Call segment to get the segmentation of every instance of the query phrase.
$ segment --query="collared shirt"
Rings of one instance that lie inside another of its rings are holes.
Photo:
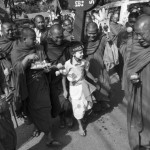
[[[36,34],[36,39],[38,43],[41,43],[41,37],[42,33],[36,28],[34,30]]]
[[[81,60],[81,62],[77,62],[73,57],[72,63],[71,64],[71,60],[68,60],[65,64],[65,68],[67,72],[67,78],[70,82],[72,85],[72,83],[77,84],[84,79],[85,75],[85,70],[86,72],[89,68],[89,62],[85,60]]]

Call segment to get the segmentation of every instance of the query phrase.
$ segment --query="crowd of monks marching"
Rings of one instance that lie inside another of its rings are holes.
[[[76,120],[79,127],[79,134],[84,137],[88,131],[85,131],[84,125],[86,117],[91,112],[95,113],[99,111],[104,111],[110,107],[111,91],[111,82],[110,75],[113,71],[118,74],[118,77],[122,84],[122,90],[124,90],[124,96],[128,103],[127,110],[127,119],[129,143],[132,150],[147,150],[150,146],[150,119],[148,116],[150,112],[149,105],[150,107],[150,84],[149,80],[150,70],[150,16],[147,14],[139,14],[136,12],[129,13],[128,21],[125,26],[117,24],[119,17],[117,13],[113,13],[110,19],[110,32],[107,26],[99,28],[89,15],[86,18],[84,40],[81,42],[73,36],[73,31],[74,25],[73,20],[69,19],[59,20],[54,20],[50,26],[42,15],[37,15],[29,26],[24,28],[19,31],[15,22],[2,22],[2,35],[0,38],[0,82],[1,89],[0,110],[0,150],[16,150],[17,139],[11,116],[24,118],[26,124],[34,124],[35,128],[32,136],[39,136],[41,132],[45,132],[46,142],[46,146],[58,146],[62,144],[53,138],[52,119],[58,117],[60,121],[60,128],[70,127],[71,128]]]

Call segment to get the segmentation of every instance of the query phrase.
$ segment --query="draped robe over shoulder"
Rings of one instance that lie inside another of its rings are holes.
[[[49,79],[51,95],[52,109],[52,116],[55,117],[61,112],[61,108],[63,107],[65,100],[64,96],[63,95],[62,79],[62,75],[58,76],[55,75],[56,69],[53,69],[49,74]],[[60,63],[64,64],[67,58],[69,59],[69,53],[67,48],[69,43],[66,41],[65,40],[61,46],[57,45],[50,39],[48,40],[47,53],[48,59],[52,64],[56,64]]]
[[[0,62],[3,70],[4,72],[4,69],[8,68],[10,70],[12,67],[10,55],[13,48],[14,41],[13,39],[11,40],[7,39],[7,38],[2,36],[0,39]],[[10,76],[6,77],[6,81],[8,82],[10,87],[13,87],[13,83],[11,73]]]
[[[92,42],[85,41],[84,43],[85,47],[85,53],[86,61],[87,59],[90,63],[90,65],[89,72],[96,78],[98,78],[99,84],[101,88],[99,92],[98,90],[96,93],[96,99],[98,100],[104,96],[107,97],[109,96],[110,88],[110,81],[109,76],[105,68],[103,60],[103,55],[105,47],[106,41],[105,35],[104,37],[103,35],[102,39],[98,39]]]
[[[148,48],[144,48],[139,45],[140,44],[136,42],[133,47],[128,64],[127,65],[127,81],[125,87],[125,96],[128,101],[127,116],[129,142],[132,150],[133,150],[140,145],[145,146],[150,144],[150,116],[149,118],[150,110],[150,84],[149,80],[150,74],[150,47]],[[140,83],[138,84],[132,84],[129,78],[131,74],[136,73],[139,75],[140,79]]]
[[[117,40],[119,33],[123,30],[123,26],[122,25],[118,23],[110,22],[110,37],[113,42],[115,42],[115,44],[117,44]]]
[[[15,84],[16,92],[16,96],[18,101],[25,101],[27,105],[28,115],[35,125],[39,130],[44,132],[47,133],[51,130],[51,111],[50,92],[48,83],[45,73],[40,70],[34,70],[30,69],[30,65],[24,70],[22,63],[22,61],[26,56],[30,54],[37,53],[37,54],[42,62],[46,57],[43,50],[41,45],[39,45],[30,49],[31,48],[26,47],[25,44],[20,41],[17,41],[14,46],[11,56],[13,67],[14,68],[15,80],[16,86]]]
[[[133,37],[129,36],[123,44],[122,43],[119,49],[119,51],[122,57],[123,61],[123,65],[122,68],[123,66],[122,70],[123,68],[122,81],[122,89],[124,90],[125,83],[127,82],[126,79],[126,77],[127,65],[130,58],[130,54],[133,48],[134,43],[137,43],[137,40]]]

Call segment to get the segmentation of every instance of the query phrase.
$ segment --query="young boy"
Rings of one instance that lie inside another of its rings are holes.
[[[69,90],[69,92],[73,109],[73,113],[75,118],[77,119],[79,126],[79,134],[83,136],[85,136],[85,132],[81,121],[83,118],[86,111],[92,108],[93,104],[93,100],[95,100],[95,99],[92,94],[96,89],[97,88],[85,80],[85,76],[87,76],[96,83],[97,81],[98,80],[94,78],[88,70],[90,63],[83,59],[83,45],[79,42],[74,42],[73,46],[71,47],[72,53],[72,58],[65,63],[66,76],[70,83]],[[67,94],[66,85],[63,85],[64,89],[67,97]],[[64,84],[65,84],[65,82],[63,82]],[[65,81],[65,78],[64,79]]]

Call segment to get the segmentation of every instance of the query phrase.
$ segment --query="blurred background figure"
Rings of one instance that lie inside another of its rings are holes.
[[[46,27],[50,27],[50,18],[49,17],[45,17],[45,25]]]
[[[12,25],[13,31],[13,35],[15,39],[18,39],[20,36],[18,28],[18,25],[17,24],[13,22]]]
[[[35,24],[32,20],[29,25],[30,28],[33,29],[35,28]]]
[[[74,40],[73,31],[73,27],[72,23],[69,19],[65,19],[67,20],[64,20],[62,25],[64,30],[63,35],[64,33],[64,39],[69,40],[67,41],[71,41]]]

